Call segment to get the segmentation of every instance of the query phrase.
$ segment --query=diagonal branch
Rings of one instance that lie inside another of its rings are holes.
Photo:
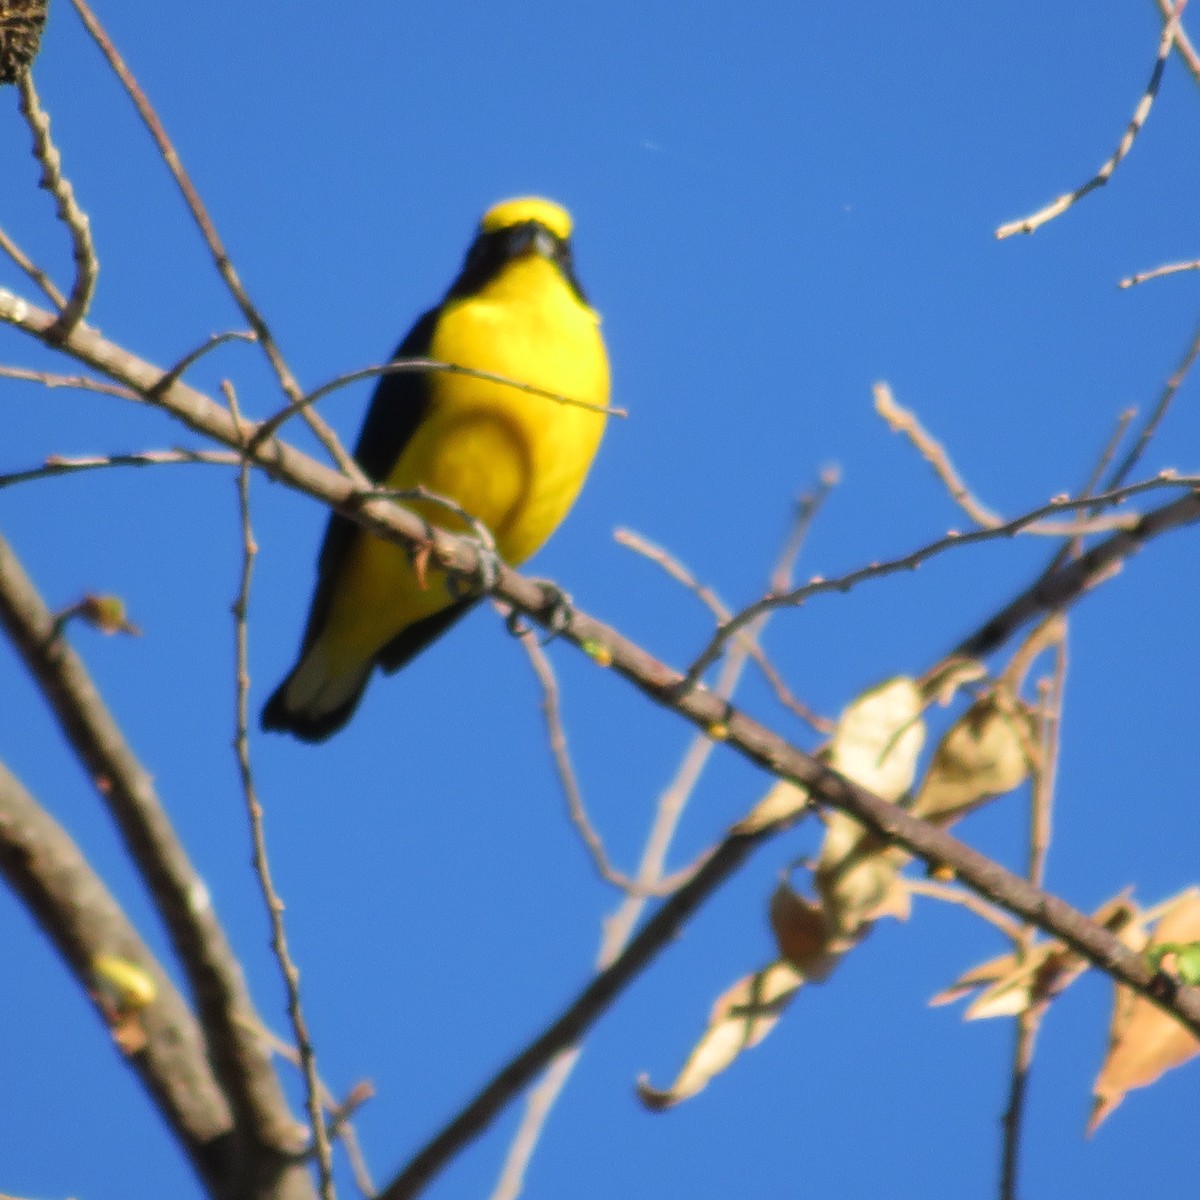
[[[153,896],[194,993],[217,1075],[230,1101],[248,1156],[247,1169],[262,1169],[267,1161],[279,1172],[298,1170],[288,1160],[302,1140],[271,1065],[269,1050],[252,1031],[260,1025],[237,961],[214,911],[205,884],[189,860],[162,807],[150,777],[129,748],[78,656],[56,632],[55,620],[6,542],[0,537],[0,621],[52,707],[66,737],[96,784]]]
[[[0,873],[35,917],[107,1025],[115,1031],[121,1016],[98,988],[94,965],[103,955],[132,966],[151,982],[151,998],[123,1017],[136,1025],[136,1042],[127,1036],[126,1056],[211,1193],[218,1194],[225,1179],[222,1165],[234,1136],[231,1110],[210,1069],[203,1034],[189,1008],[71,837],[35,801],[16,778],[0,762]]]

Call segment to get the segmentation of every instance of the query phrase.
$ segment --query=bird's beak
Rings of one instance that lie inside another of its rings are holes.
[[[555,258],[558,251],[557,240],[551,232],[538,222],[528,222],[514,228],[511,232],[509,245],[511,257],[527,256],[539,256],[549,259]]]

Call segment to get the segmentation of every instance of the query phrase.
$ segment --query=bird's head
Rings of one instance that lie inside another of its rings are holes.
[[[552,201],[538,197],[521,197],[500,202],[489,209],[482,218],[475,240],[469,250],[461,273],[450,290],[449,298],[476,293],[509,263],[520,258],[541,257],[556,265],[566,281],[585,304],[586,300],[574,272],[571,244],[572,220],[568,211]]]

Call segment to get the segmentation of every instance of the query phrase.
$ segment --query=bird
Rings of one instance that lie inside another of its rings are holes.
[[[353,456],[370,480],[391,490],[426,489],[453,502],[491,534],[499,558],[517,567],[537,551],[566,516],[584,483],[604,433],[610,386],[609,362],[598,316],[589,303],[574,271],[571,216],[563,206],[542,197],[526,196],[498,202],[484,213],[459,273],[439,304],[420,317],[398,347],[393,359],[428,359],[468,370],[391,373],[380,376],[357,440]],[[416,562],[404,548],[380,539],[339,513],[332,513],[318,558],[316,585],[296,664],[264,705],[262,728],[286,732],[306,742],[323,742],[350,720],[376,668],[390,674],[400,669],[463,616],[480,597],[460,595],[441,571]],[[471,524],[429,499],[404,502],[429,523],[453,532],[470,532]],[[484,372],[510,382],[470,375],[470,371]]]

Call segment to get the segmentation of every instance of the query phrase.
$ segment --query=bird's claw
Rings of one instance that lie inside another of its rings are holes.
[[[534,581],[542,592],[547,606],[550,611],[544,622],[548,632],[542,643],[547,643],[570,628],[574,612],[572,598],[552,580],[539,579]]]

